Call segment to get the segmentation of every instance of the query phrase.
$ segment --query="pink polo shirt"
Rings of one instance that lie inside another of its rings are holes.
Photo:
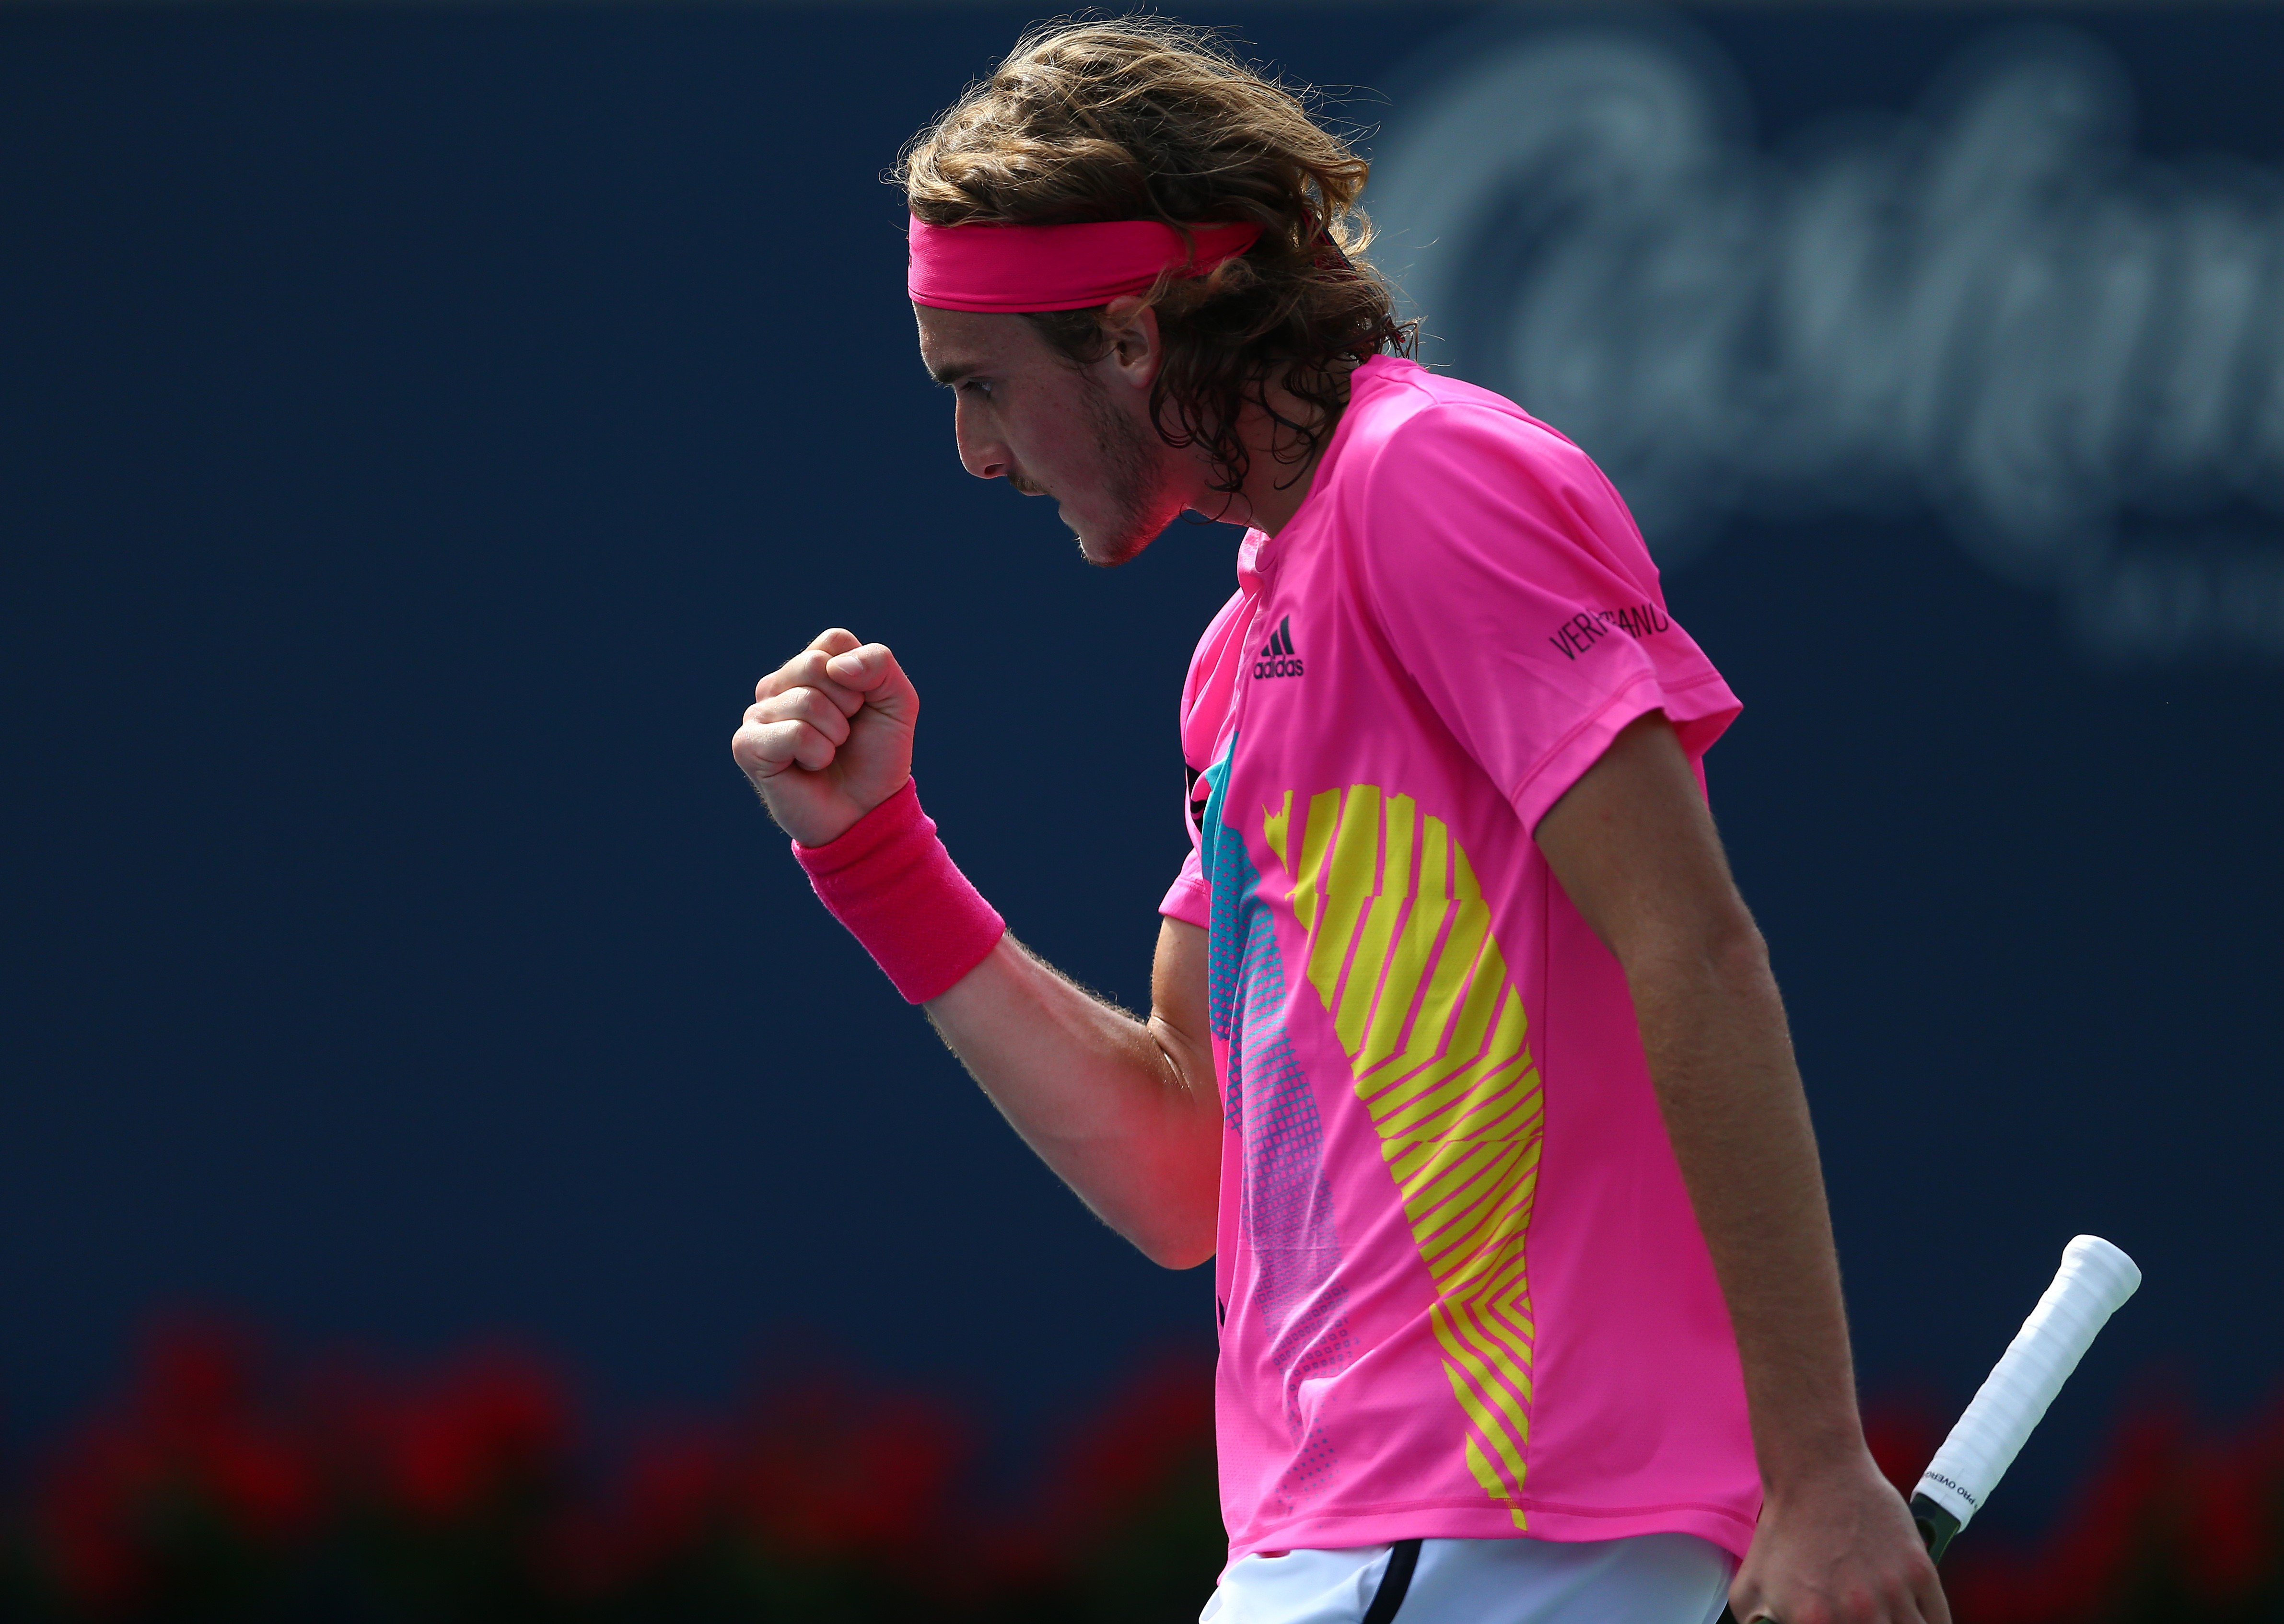
[[[1578,449],[1502,398],[1393,357],[1366,363],[1301,511],[1275,539],[1250,533],[1239,551],[1239,589],[1199,644],[1182,702],[1194,850],[1162,910],[1208,930],[1211,1021],[1226,1121],[1216,1268],[1220,1479],[1232,1555],[1428,1537],[1518,1536],[1576,1542],[1678,1530],[1744,1554],[1760,1503],[1734,1339],[1658,1112],[1623,973],[1554,880],[1532,836],[1537,821],[1631,720],[1662,708],[1696,761],[1740,709],[1717,670],[1666,611],[1656,572],[1618,494]]]

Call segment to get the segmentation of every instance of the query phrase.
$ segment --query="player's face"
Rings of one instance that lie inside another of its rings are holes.
[[[1187,468],[1149,426],[1148,372],[1116,350],[1098,363],[1079,368],[1052,348],[1032,324],[1020,316],[917,309],[922,359],[933,376],[954,390],[956,437],[964,466],[980,478],[1005,478],[1023,494],[1051,496],[1089,561],[1107,566],[1122,563],[1141,551],[1186,505],[1181,482]]]

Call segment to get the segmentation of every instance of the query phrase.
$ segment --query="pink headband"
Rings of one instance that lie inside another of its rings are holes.
[[[910,223],[908,285],[911,302],[933,308],[984,313],[1039,312],[1085,308],[1150,288],[1169,268],[1185,277],[1200,276],[1250,248],[1262,229],[1250,222],[1193,228],[1194,255],[1180,233],[1159,221],[1142,220],[1044,226],[976,223],[950,227],[934,226],[915,217]]]

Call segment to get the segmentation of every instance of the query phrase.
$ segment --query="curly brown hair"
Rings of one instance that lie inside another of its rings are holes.
[[[1300,94],[1238,59],[1215,34],[1155,18],[1047,24],[1027,34],[997,68],[907,145],[891,178],[903,187],[911,214],[927,223],[1049,224],[1156,218],[1179,230],[1244,219],[1263,228],[1251,249],[1198,278],[1164,273],[1144,298],[1157,312],[1166,355],[1152,391],[1153,418],[1169,445],[1204,447],[1213,466],[1212,489],[1235,494],[1250,465],[1238,423],[1249,404],[1271,418],[1274,459],[1308,468],[1346,405],[1349,371],[1372,354],[1412,352],[1416,325],[1396,320],[1389,286],[1362,256],[1371,229],[1357,204],[1369,165],[1313,117]],[[1029,316],[1052,345],[1076,365],[1098,360],[1107,347],[1099,308]],[[1270,403],[1271,382],[1311,409],[1306,421],[1287,417]]]

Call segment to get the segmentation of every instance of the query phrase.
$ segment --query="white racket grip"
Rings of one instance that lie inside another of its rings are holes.
[[[2058,1274],[1930,1463],[1916,1489],[1967,1525],[1998,1484],[2107,1319],[2140,1284],[2140,1270],[2121,1249],[2100,1238],[2080,1235],[2067,1246]]]

